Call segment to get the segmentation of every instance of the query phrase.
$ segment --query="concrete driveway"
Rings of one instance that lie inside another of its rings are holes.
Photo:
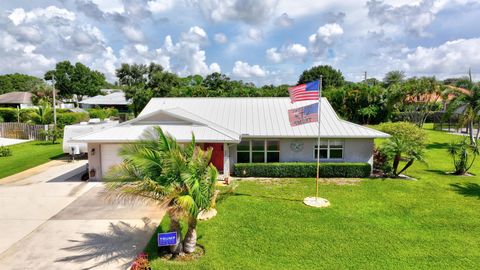
[[[4,138],[0,137],[0,146],[7,146],[21,143],[26,142],[27,142],[30,140],[15,139]]]
[[[36,168],[16,176],[0,179],[0,269],[126,269],[136,255],[142,251],[164,214],[156,205],[135,204],[106,200],[103,184],[98,182],[80,182],[78,172],[84,171],[85,161],[70,163],[63,161],[54,161],[40,169]]]

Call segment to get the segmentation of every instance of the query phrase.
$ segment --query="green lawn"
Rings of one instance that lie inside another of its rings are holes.
[[[0,157],[0,179],[20,172],[47,162],[63,154],[62,143],[52,144],[47,142],[32,141],[15,145],[9,147],[12,151],[14,155],[7,157]]]
[[[198,223],[199,244],[205,247],[205,254],[199,261],[187,262],[165,261],[155,257],[155,235],[147,249],[154,269],[343,269],[476,269],[480,264],[480,176],[466,177],[445,175],[444,172],[452,170],[452,163],[445,150],[448,143],[460,137],[430,130],[427,158],[429,165],[415,164],[407,173],[419,181],[365,179],[358,185],[321,184],[321,195],[331,201],[332,205],[329,209],[314,209],[302,205],[302,198],[314,194],[314,179],[291,179],[273,183],[254,181],[242,181],[233,195],[220,200],[217,207],[219,214],[215,219]],[[477,163],[471,172],[480,175],[480,167]]]

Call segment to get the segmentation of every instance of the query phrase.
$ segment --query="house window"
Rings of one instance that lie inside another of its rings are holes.
[[[327,139],[325,140],[321,140],[320,145],[320,158],[323,159],[343,159],[343,155],[344,141],[340,139]],[[317,159],[318,151],[318,145],[314,145],[314,159]]]
[[[241,141],[237,146],[237,162],[240,163],[249,163],[250,161],[250,141]]]
[[[250,163],[279,162],[280,152],[280,145],[278,140],[249,140],[240,142],[237,146],[237,163]]]
[[[252,158],[253,159],[251,159],[253,163],[260,163],[265,162],[265,141],[263,140],[253,140],[252,142],[251,140]]]
[[[280,152],[280,145],[278,139],[277,141],[273,141],[267,140],[269,141],[266,141],[267,150],[266,155],[267,156],[266,159],[267,162],[279,162]]]

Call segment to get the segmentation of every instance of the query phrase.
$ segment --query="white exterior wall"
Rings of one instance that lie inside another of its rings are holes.
[[[88,146],[88,163],[89,175],[92,170],[96,171],[95,172],[95,177],[90,177],[91,180],[101,180],[102,173],[101,170],[101,163],[100,158],[101,160],[100,144],[93,143],[89,143]],[[93,156],[92,152],[94,152]]]
[[[107,173],[107,171],[111,166],[119,164],[122,162],[122,158],[117,154],[122,144],[106,144],[88,143],[88,155],[89,173],[92,169],[95,170],[95,177],[90,177],[91,180],[102,180],[103,176]],[[92,149],[95,149],[94,153],[96,154],[92,155]]]
[[[316,145],[317,141],[316,139],[280,139],[280,162],[315,162],[314,153],[314,145]],[[367,162],[373,165],[373,155],[374,139],[344,139],[343,159],[323,159],[320,161],[337,162]],[[295,152],[291,150],[290,146],[292,142],[299,142],[303,143],[303,148],[300,152]],[[232,167],[236,161],[236,145],[232,145],[230,149],[230,161]]]

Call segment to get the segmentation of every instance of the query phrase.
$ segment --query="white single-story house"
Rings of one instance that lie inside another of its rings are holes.
[[[316,162],[318,123],[310,123],[291,127],[287,110],[311,104],[318,101],[305,101],[291,104],[289,97],[273,98],[153,98],[137,118],[100,131],[77,137],[72,139],[88,143],[90,177],[99,181],[111,167],[122,162],[122,158],[117,154],[122,145],[134,142],[140,139],[146,131],[158,126],[181,142],[190,142],[193,132],[199,146],[213,147],[212,162],[224,176],[229,176],[235,163],[262,162]],[[373,163],[374,138],[386,138],[390,135],[359,125],[340,119],[325,97],[321,102],[321,135],[320,152],[321,162],[364,162]]]
[[[29,92],[11,92],[0,95],[0,107],[11,107],[23,109],[27,108],[31,108],[34,107],[32,100],[32,98],[33,94]]]
[[[128,110],[128,106],[132,103],[131,100],[127,100],[123,91],[109,92],[106,91],[112,89],[102,89],[101,91],[107,94],[105,95],[99,95],[92,97],[87,98],[79,102],[80,107],[84,109],[99,107],[114,107],[122,111]]]

